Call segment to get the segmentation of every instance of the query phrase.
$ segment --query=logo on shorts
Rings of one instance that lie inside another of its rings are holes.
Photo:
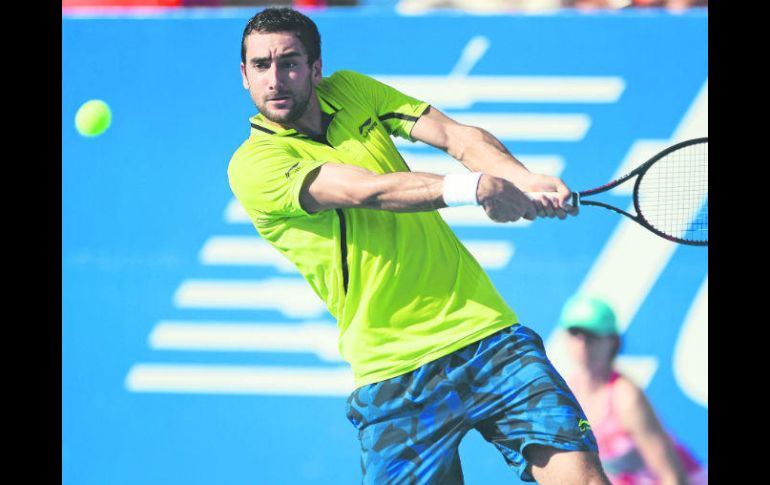
[[[578,425],[581,432],[584,432],[591,428],[591,427],[588,421],[583,419],[579,419]]]

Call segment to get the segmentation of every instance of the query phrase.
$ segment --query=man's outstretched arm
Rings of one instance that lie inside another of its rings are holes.
[[[432,211],[447,206],[445,199],[445,176],[419,172],[400,172],[384,174],[377,174],[357,166],[329,162],[322,165],[306,177],[300,195],[300,202],[305,211],[310,213],[337,208],[368,208],[402,212]],[[535,206],[525,197],[507,180],[493,176],[482,176],[477,185],[475,195],[479,204],[483,206],[488,216],[496,222],[505,222],[514,221],[520,218],[532,219],[536,217]]]
[[[482,128],[461,124],[450,118],[432,106],[416,121],[410,134],[415,138],[442,150],[465,165],[469,170],[495,176],[508,180],[523,192],[553,192],[557,194],[555,200],[548,197],[539,197],[536,202],[538,216],[565,218],[567,214],[577,214],[577,209],[568,204],[571,192],[558,177],[532,173],[517,159],[513,156],[499,140],[490,133]]]

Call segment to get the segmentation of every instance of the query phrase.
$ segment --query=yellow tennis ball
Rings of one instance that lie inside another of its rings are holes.
[[[87,101],[78,110],[75,117],[75,125],[79,133],[84,136],[91,137],[100,135],[110,126],[112,117],[111,111],[108,105],[102,100],[95,99]]]

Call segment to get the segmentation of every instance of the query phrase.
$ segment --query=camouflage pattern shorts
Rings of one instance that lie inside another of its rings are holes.
[[[347,419],[357,428],[362,451],[361,464],[364,484],[384,485],[423,484],[455,485],[464,483],[458,450],[460,441],[469,430],[475,429],[501,452],[505,460],[524,481],[534,481],[523,453],[524,448],[532,443],[564,449],[597,452],[596,440],[583,412],[567,385],[546,357],[542,339],[532,330],[520,324],[516,324],[402,375],[358,388],[349,396],[346,406]]]

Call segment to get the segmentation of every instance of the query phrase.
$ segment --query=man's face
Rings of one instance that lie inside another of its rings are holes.
[[[254,32],[246,38],[246,63],[240,63],[243,85],[248,91],[258,110],[268,119],[277,123],[291,123],[302,117],[314,92],[314,88],[321,80],[321,62],[320,58],[309,67],[307,54],[300,40],[293,34],[288,32],[268,33],[258,33]]]

